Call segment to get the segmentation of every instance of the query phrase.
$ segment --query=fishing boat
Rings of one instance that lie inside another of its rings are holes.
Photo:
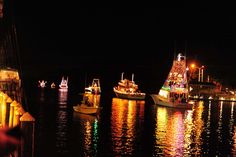
[[[192,107],[192,103],[189,103],[188,98],[188,88],[187,73],[186,60],[186,56],[182,55],[183,54],[178,54],[177,58],[175,58],[173,62],[172,67],[164,84],[160,90],[158,94],[152,94],[151,96],[154,101],[154,103],[158,105],[170,107],[187,109],[191,109]]]
[[[68,76],[67,79],[63,79],[65,78],[63,76],[61,82],[59,85],[59,90],[62,91],[68,91]]]
[[[138,86],[139,85],[135,84],[134,79],[134,74],[132,74],[132,79],[131,81],[127,79],[124,79],[123,77],[124,73],[121,74],[121,79],[117,86],[113,88],[113,90],[118,98],[129,99],[137,100],[141,100],[145,99],[146,94],[141,92],[138,88]]]
[[[101,90],[100,83],[99,79],[95,79],[97,78],[93,79],[92,84],[91,86],[85,88],[85,93],[96,94],[101,94]]]
[[[39,79],[38,84],[39,82],[38,87],[43,88],[47,87],[46,86],[47,81],[42,80],[41,82]]]
[[[101,112],[102,107],[98,106],[100,105],[100,95],[89,93],[84,93],[83,98],[84,99],[80,102],[82,103],[75,106],[73,106],[74,111],[80,113],[87,114],[91,114],[95,115],[99,114],[100,110]]]

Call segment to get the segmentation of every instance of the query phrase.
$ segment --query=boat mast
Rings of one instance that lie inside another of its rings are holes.
[[[121,80],[123,80],[123,76],[124,72],[122,72],[121,76]]]
[[[185,49],[184,53],[185,57],[184,60],[185,58],[185,68],[186,68],[185,73],[185,77],[187,92],[189,89],[188,81],[187,72],[187,65],[186,67],[187,63],[187,59],[186,55],[187,49],[187,40],[185,40]],[[188,91],[186,96],[187,98],[188,96]]]
[[[134,82],[134,74],[132,74],[132,82]]]

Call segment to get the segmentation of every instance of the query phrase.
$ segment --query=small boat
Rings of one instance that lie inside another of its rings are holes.
[[[68,91],[68,76],[67,79],[66,78],[65,80],[63,76],[60,84],[59,87],[60,92],[61,91]]]
[[[132,79],[131,81],[127,79],[123,79],[123,75],[124,73],[121,74],[121,79],[119,83],[118,82],[118,86],[114,87],[113,90],[118,98],[130,99],[137,100],[141,100],[145,99],[146,94],[139,91],[138,89],[138,85],[136,84],[135,83],[133,79],[134,79],[134,74],[132,74]]]
[[[93,79],[92,84],[91,86],[85,88],[85,93],[96,94],[101,94],[101,90],[100,83],[99,79]]]
[[[176,59],[174,59],[172,67],[170,72],[164,84],[160,90],[158,94],[152,94],[151,96],[155,104],[163,106],[177,108],[188,109],[192,109],[192,107],[193,103],[189,103],[188,96],[189,90],[188,92],[187,72],[186,61],[186,57],[179,53]]]
[[[42,80],[41,82],[39,79],[38,84],[39,82],[38,87],[43,88],[47,87],[46,86],[47,81]]]
[[[100,103],[100,95],[88,93],[84,93],[83,98],[83,100],[80,105],[79,103],[77,106],[73,106],[74,111],[77,112],[85,114],[99,114],[99,113],[102,108],[103,107],[99,107]]]
[[[51,84],[51,88],[53,89],[57,87],[56,86],[54,82]]]

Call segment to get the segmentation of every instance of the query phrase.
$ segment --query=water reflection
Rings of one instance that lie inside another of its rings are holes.
[[[145,102],[143,101],[129,100],[116,98],[112,98],[112,106],[111,125],[112,147],[113,153],[114,151],[115,156],[119,156],[132,155],[135,148],[135,143],[137,143],[137,138],[141,136],[140,135],[143,130],[144,110],[144,106]]]
[[[235,102],[232,102],[231,105],[231,110],[229,124],[229,132],[231,136],[233,136],[233,132],[234,120],[234,116],[233,118],[234,114],[233,115],[234,111],[234,106]]]
[[[156,115],[155,144],[154,156],[186,156],[193,155],[197,156],[201,155],[201,150],[202,138],[201,136],[203,129],[204,122],[202,120],[202,114],[204,107],[202,102],[198,103],[200,104],[194,106],[193,110],[182,110],[174,109],[163,107],[157,107]]]
[[[45,97],[44,90],[41,90],[40,92],[39,99],[41,103],[42,101],[42,104],[45,100]]]
[[[194,154],[196,156],[200,156],[201,154],[201,147],[203,140],[201,135],[202,135],[204,123],[202,116],[204,108],[204,103],[205,102],[201,101],[196,105],[194,106],[193,111],[193,133],[192,131],[193,138],[192,145],[192,149],[190,153],[190,154]]]
[[[158,155],[173,156],[182,156],[183,154],[183,143],[184,139],[183,132],[184,131],[183,127],[183,115],[180,111],[169,112],[167,108],[163,107],[157,107],[157,111],[156,120],[157,118],[156,127],[156,131],[155,129],[156,136],[155,155],[160,156]],[[171,112],[172,115],[169,115],[170,113]]]
[[[220,111],[219,116],[218,127],[217,131],[218,135],[218,138],[219,142],[222,142],[222,117],[223,105],[223,101],[220,101]]]
[[[60,107],[67,107],[65,105],[67,104],[68,92],[66,91],[58,91],[58,102],[60,105]]]
[[[82,134],[81,141],[83,155],[81,156],[87,156],[85,157],[93,156],[93,157],[97,156],[98,148],[98,142],[99,138],[98,134],[99,124],[99,119],[95,116],[83,114],[78,113],[74,112],[73,114],[75,123],[76,122],[79,122],[79,126],[81,134]]]
[[[193,127],[194,123],[193,125],[193,111],[191,110],[189,110],[185,112],[184,129],[185,127],[184,136],[184,153],[185,155],[190,154],[191,150],[192,139],[191,134],[192,136]]]
[[[67,127],[68,121],[67,103],[67,92],[59,91],[58,94],[58,105],[59,103],[57,114],[56,125],[57,123],[56,136],[56,144],[57,152],[61,153],[65,153],[68,152],[68,145],[68,125]]]

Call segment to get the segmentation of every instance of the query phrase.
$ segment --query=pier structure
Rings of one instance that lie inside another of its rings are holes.
[[[10,128],[19,127],[22,132],[22,136],[20,136],[20,144],[15,151],[11,153],[8,157],[34,157],[34,140],[35,124],[35,120],[33,116],[26,110],[28,104],[22,101],[25,96],[24,94],[23,96],[22,79],[21,81],[22,75],[19,57],[19,49],[17,37],[17,33],[14,21],[13,10],[13,0],[0,0],[0,128]]]

